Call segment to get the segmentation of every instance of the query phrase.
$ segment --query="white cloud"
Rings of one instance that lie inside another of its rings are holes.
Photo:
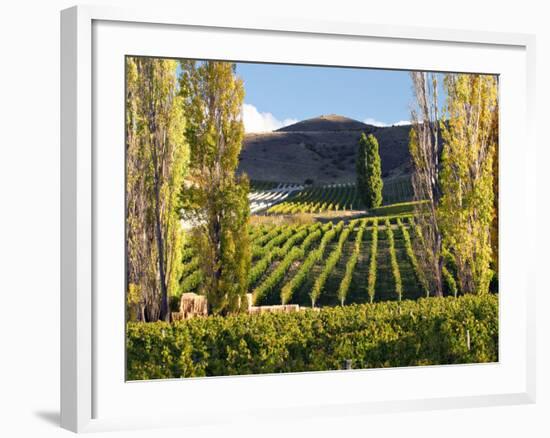
[[[242,108],[243,116],[243,121],[245,128],[245,132],[249,133],[266,132],[270,132],[283,127],[296,123],[299,120],[288,118],[281,121],[268,112],[261,112],[253,105],[244,103]]]
[[[390,124],[377,120],[373,118],[367,118],[363,120],[363,123],[379,127],[398,126],[409,125],[412,123],[409,121],[405,120],[401,120]]]
[[[385,127],[389,125],[384,122],[382,122],[372,118],[367,118],[363,120],[363,123],[371,125],[381,127]]]
[[[403,120],[393,123],[393,126],[398,126],[411,125],[411,122],[407,120]]]

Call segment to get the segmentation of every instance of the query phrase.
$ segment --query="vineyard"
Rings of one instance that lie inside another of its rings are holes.
[[[170,323],[160,322],[145,324],[129,322],[127,326],[127,379],[134,380],[229,375],[333,370],[344,369],[347,363],[354,369],[367,368],[486,362],[498,362],[498,297],[494,295],[470,296],[421,299],[416,301],[390,302],[333,307],[293,313],[269,313],[253,315],[243,314],[225,317],[214,316]]]
[[[250,193],[248,197],[250,204],[252,214],[264,211],[274,205],[282,202],[288,198],[293,196],[296,192],[301,193],[303,186],[295,184],[288,184],[280,183],[278,184],[266,182],[260,182],[251,185],[257,189]]]
[[[130,380],[481,362],[498,361],[498,199],[498,82],[496,76],[412,71],[406,74],[412,82],[410,117],[394,126],[377,126],[337,114],[325,114],[296,122],[258,123],[244,101],[246,81],[239,73],[264,69],[265,92],[285,93],[303,81],[288,80],[279,89],[269,78],[281,77],[268,62],[251,69],[228,61],[159,58],[127,56],[126,63],[125,275],[127,376]],[[287,116],[315,111],[314,99],[297,99],[296,88],[288,100]],[[329,88],[343,87],[342,96],[356,89],[346,80],[337,80]],[[316,96],[326,96],[327,85],[313,79]],[[361,103],[335,106],[360,115]],[[394,82],[380,80],[380,93],[386,85]],[[318,67],[301,65],[304,72]],[[345,66],[332,71],[344,75]],[[354,77],[365,70],[353,69]]]
[[[253,192],[249,198],[252,202],[252,212],[254,213],[266,210],[268,214],[324,213],[333,211],[356,210],[363,210],[364,206],[354,183],[313,186],[305,188],[301,186],[289,184],[277,184],[266,182],[254,182],[252,186]],[[410,201],[413,195],[410,177],[397,177],[384,182],[383,196],[386,205]]]
[[[279,189],[286,186],[293,186],[298,185],[293,183],[284,183],[271,181],[250,180],[250,189],[252,192],[269,191],[267,190]]]
[[[422,238],[417,218],[419,202],[412,201],[412,189],[408,177],[384,182],[384,205],[370,210],[364,209],[354,184],[306,187],[293,183],[253,182],[250,194],[251,218],[248,228],[251,262],[248,274],[249,313],[186,319],[148,324],[129,322],[127,326],[127,367],[129,380],[329,370],[360,368],[489,362],[498,361],[498,295],[458,295],[457,280],[449,269],[443,268],[444,297],[431,297],[429,283],[423,270],[417,244]],[[182,267],[178,291],[171,298],[170,305],[172,312],[178,312],[183,301],[182,294],[192,292],[202,296],[204,277],[196,247],[190,238],[184,242],[181,259]],[[283,309],[287,304],[297,310],[289,313],[280,310],[270,313],[265,311],[272,308]],[[249,312],[251,308],[263,310],[256,313]]]
[[[391,300],[416,299],[427,294],[426,281],[420,268],[413,246],[416,237],[414,217],[410,213],[391,216],[367,217],[345,221],[316,222],[307,224],[257,225],[248,227],[251,245],[252,263],[249,275],[249,291],[252,295],[254,305],[297,304],[304,306],[329,306]],[[180,294],[174,297],[175,306],[181,293],[198,291],[202,281],[202,274],[199,267],[198,258],[190,247],[185,247],[183,254],[183,272],[180,284]]]

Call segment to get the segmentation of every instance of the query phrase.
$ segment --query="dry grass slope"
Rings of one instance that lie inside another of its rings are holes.
[[[310,179],[316,183],[339,183],[355,181],[355,166],[357,143],[362,132],[371,133],[379,140],[383,177],[407,173],[409,169],[409,161],[408,142],[409,126],[377,127],[340,116],[331,115],[305,120],[269,133],[247,134],[240,159],[239,171],[247,173],[251,179],[300,183]]]

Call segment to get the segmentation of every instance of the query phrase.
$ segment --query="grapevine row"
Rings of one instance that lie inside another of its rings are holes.
[[[264,234],[253,240],[252,241],[253,245],[256,246],[262,246],[267,242],[275,237],[283,231],[284,231],[284,227],[278,226],[274,227],[265,234]]]
[[[361,249],[363,236],[367,221],[363,219],[357,232],[356,238],[353,252],[346,264],[346,268],[345,273],[343,277],[339,286],[338,293],[338,297],[342,306],[343,306],[349,290],[354,270],[356,266]]]
[[[359,209],[364,208],[361,198],[355,184],[344,184],[320,186],[307,188],[299,192],[291,198],[283,202],[270,207],[267,212],[271,214],[321,213],[328,211],[333,211]],[[384,182],[383,197],[385,204],[407,201],[411,200],[413,193],[410,178],[406,177],[396,178]]]
[[[266,245],[262,246],[254,246],[252,250],[252,258],[259,258],[265,256],[269,252],[283,244],[285,242],[296,232],[304,227],[304,226],[297,227],[293,226],[285,229],[279,234],[270,240]]]
[[[270,275],[257,287],[253,291],[253,303],[257,305],[275,288],[284,277],[287,271],[293,262],[303,257],[304,251],[298,247],[294,247],[284,258]]]
[[[371,257],[370,258],[369,266],[368,279],[367,291],[371,304],[374,300],[375,294],[375,290],[377,271],[377,262],[378,240],[378,220],[374,218],[373,225],[370,253]]]
[[[317,223],[295,234],[287,240],[283,247],[265,252],[262,258],[255,263],[249,273],[249,285],[254,286],[255,284],[266,271],[274,260],[282,257],[291,250],[292,247],[300,241],[303,240],[302,247],[310,244],[315,239],[319,237],[321,233],[318,229],[321,223]]]
[[[400,219],[397,219],[397,223],[400,228],[403,238],[405,246],[406,253],[414,272],[416,278],[418,282],[421,286],[426,296],[429,296],[429,288],[427,280],[423,270],[420,267],[412,246],[410,235],[406,226],[402,223]]]
[[[385,222],[386,231],[389,243],[389,251],[391,267],[395,287],[395,291],[397,295],[399,302],[402,298],[402,286],[401,277],[396,255],[393,231],[390,222],[387,218]]]
[[[316,279],[310,292],[310,296],[312,307],[315,307],[315,304],[320,295],[329,276],[342,256],[343,247],[355,225],[356,221],[352,221],[347,228],[344,229],[340,235],[339,239],[336,246],[327,258],[325,265],[321,273]]]
[[[298,260],[304,257],[306,251],[321,235],[326,230],[330,230],[325,235],[331,233],[332,224],[326,224],[320,231],[317,224],[310,228],[313,232],[304,239],[300,247],[293,247],[284,257],[279,264],[258,287],[253,290],[253,302],[256,304],[260,303],[279,283],[284,277],[288,269],[294,261]],[[277,256],[282,256],[284,253],[276,251]]]
[[[249,240],[254,247],[260,247],[270,240],[285,229],[285,227],[273,227],[263,225],[255,227],[250,227],[249,232]],[[196,249],[187,240],[181,252],[181,264],[186,265],[196,257]]]
[[[294,276],[285,284],[281,290],[281,300],[282,304],[288,303],[291,299],[294,292],[303,284],[314,265],[320,260],[322,259],[327,244],[331,242],[333,238],[341,232],[344,226],[344,222],[340,221],[337,225],[324,234],[318,247],[308,255]]]

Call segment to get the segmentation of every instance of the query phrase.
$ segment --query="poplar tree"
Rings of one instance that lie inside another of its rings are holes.
[[[411,158],[412,172],[412,182],[414,193],[416,217],[418,238],[413,241],[418,258],[419,265],[426,279],[428,291],[428,295],[443,296],[443,269],[444,265],[442,233],[438,218],[438,210],[442,193],[440,181],[440,162],[441,150],[439,126],[440,114],[438,103],[438,75],[434,73],[418,72],[411,72],[411,77],[416,102],[411,109],[411,118],[412,124],[409,136],[409,150]]]
[[[357,187],[360,196],[367,210],[378,207],[382,204],[382,195],[383,183],[381,175],[381,162],[379,152],[379,147],[377,139],[371,134],[367,136],[363,132],[359,141],[359,147],[356,165],[357,183]]]
[[[491,241],[493,262],[492,265],[494,271],[498,274],[499,262],[499,247],[498,243],[499,217],[499,163],[498,146],[499,124],[499,111],[498,100],[495,110],[495,115],[493,118],[492,137],[491,141],[494,143],[493,152],[493,209],[494,215],[491,227]]]
[[[243,82],[236,75],[234,63],[212,61],[200,62],[184,60],[181,64],[180,92],[183,100],[183,107],[188,121],[185,133],[191,149],[190,175],[182,201],[182,213],[185,220],[191,221],[195,231],[194,240],[200,259],[201,269],[205,277],[200,289],[207,298],[209,311],[216,314],[226,314],[246,309],[246,296],[251,257],[248,239],[247,225],[250,212],[248,200],[249,182],[246,176],[237,177],[236,172],[244,134],[241,110],[244,96]]]
[[[494,215],[493,161],[499,137],[495,130],[495,119],[498,115],[497,88],[496,77],[489,75],[459,74],[447,74],[444,81],[447,98],[444,116],[445,121],[440,124],[445,145],[443,150],[441,176],[442,195],[438,212],[445,247],[453,257],[456,267],[456,274],[461,292],[482,294],[488,291],[492,273],[490,266],[492,257],[491,236],[491,227]]]
[[[129,304],[137,308],[136,317],[142,321],[169,320],[169,297],[175,290],[179,276],[182,233],[178,211],[178,201],[189,158],[189,149],[184,137],[185,121],[182,110],[181,99],[178,95],[177,61],[140,57],[127,57],[126,64],[126,193],[127,293]]]

